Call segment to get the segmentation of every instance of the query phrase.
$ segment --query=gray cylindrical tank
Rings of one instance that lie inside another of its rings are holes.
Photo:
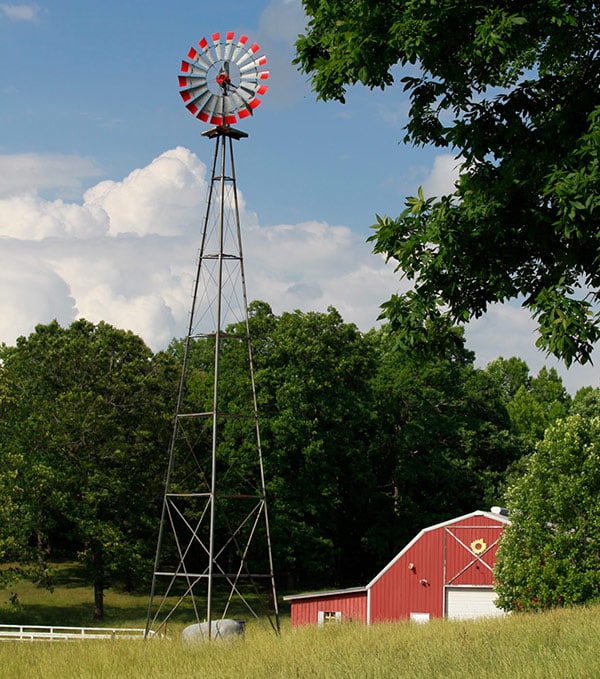
[[[243,635],[245,630],[245,620],[221,619],[216,621],[212,621],[210,631],[210,639],[224,639],[237,637]],[[207,622],[191,624],[184,628],[180,637],[184,643],[197,643],[209,640],[209,628]]]

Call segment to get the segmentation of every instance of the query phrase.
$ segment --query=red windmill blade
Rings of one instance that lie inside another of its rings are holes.
[[[241,35],[236,39],[234,32],[228,32],[223,35],[219,33],[212,34],[210,41],[203,37],[196,47],[191,47],[181,64],[181,71],[178,77],[181,97],[190,113],[204,122],[216,125],[230,125],[253,114],[254,110],[260,105],[262,97],[268,89],[266,82],[270,72],[264,68],[267,61],[266,56],[260,54],[260,46],[256,43],[250,43],[247,35]]]

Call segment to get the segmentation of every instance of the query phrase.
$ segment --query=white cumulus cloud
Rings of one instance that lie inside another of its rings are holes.
[[[76,189],[80,187],[82,178],[87,177],[99,177],[102,173],[101,169],[89,158],[71,155],[22,153],[14,154],[0,155],[0,197],[46,189]]]
[[[109,215],[109,231],[111,235],[124,234],[177,236],[185,232],[193,223],[189,216],[201,214],[206,198],[206,167],[192,152],[182,147],[178,147],[161,155],[144,168],[134,170],[122,181],[104,181],[89,189],[84,195],[84,205],[101,207]]]
[[[45,200],[35,193],[17,194],[0,200],[0,227],[3,294],[0,340],[11,344],[19,334],[29,334],[37,324],[56,318],[64,325],[81,316],[93,322],[105,321],[138,333],[153,349],[163,348],[173,337],[185,335],[207,198],[207,168],[192,151],[179,147],[163,153],[147,166],[133,171],[121,181],[101,181],[84,193],[82,204]],[[347,227],[317,222],[260,227],[257,215],[247,211],[241,190],[239,199],[249,299],[263,299],[278,313],[292,309],[323,310],[333,304],[348,322],[354,322],[366,330],[375,325],[379,304],[395,290],[399,282],[391,267],[386,267],[382,259],[371,254],[370,247]]]
[[[107,230],[108,219],[106,213],[96,205],[79,205],[71,203],[66,203],[62,200],[47,201],[42,199],[36,194],[31,193],[0,199],[0,232],[2,236],[30,240],[40,240],[46,238],[67,236],[72,235],[80,238],[84,238],[100,234]]]
[[[423,183],[423,189],[426,196],[439,196],[451,194],[455,190],[454,185],[458,177],[461,160],[450,154],[440,154],[435,157],[433,166],[427,177]]]

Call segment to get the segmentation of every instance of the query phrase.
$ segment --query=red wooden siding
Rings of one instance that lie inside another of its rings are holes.
[[[493,586],[493,570],[498,539],[507,521],[495,517],[476,513],[423,530],[368,586],[369,596],[369,623],[410,618],[410,613],[428,613],[432,617],[444,617],[445,585]]]
[[[431,617],[443,617],[443,545],[436,532],[429,532],[424,534],[401,553],[393,563],[372,582],[369,588],[370,612],[370,622],[382,622],[409,618],[411,612],[429,613]]]
[[[319,611],[332,612],[341,612],[342,616],[341,622],[366,622],[366,589],[359,592],[346,593],[342,591],[322,596],[317,595],[292,602],[291,609],[291,623],[293,627],[309,624],[317,624]]]

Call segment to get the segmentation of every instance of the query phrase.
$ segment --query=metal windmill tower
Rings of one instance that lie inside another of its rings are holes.
[[[273,566],[246,291],[233,148],[233,142],[248,136],[230,125],[251,115],[267,89],[266,57],[259,54],[260,46],[230,32],[224,35],[216,33],[191,48],[182,63],[179,78],[180,94],[188,110],[197,118],[213,126],[201,134],[214,142],[214,155],[188,329],[182,351],[182,367],[159,532],[145,633],[166,631],[168,621],[203,623],[210,639],[214,624],[225,618],[250,616],[264,623],[265,617],[278,634],[279,620]]]

